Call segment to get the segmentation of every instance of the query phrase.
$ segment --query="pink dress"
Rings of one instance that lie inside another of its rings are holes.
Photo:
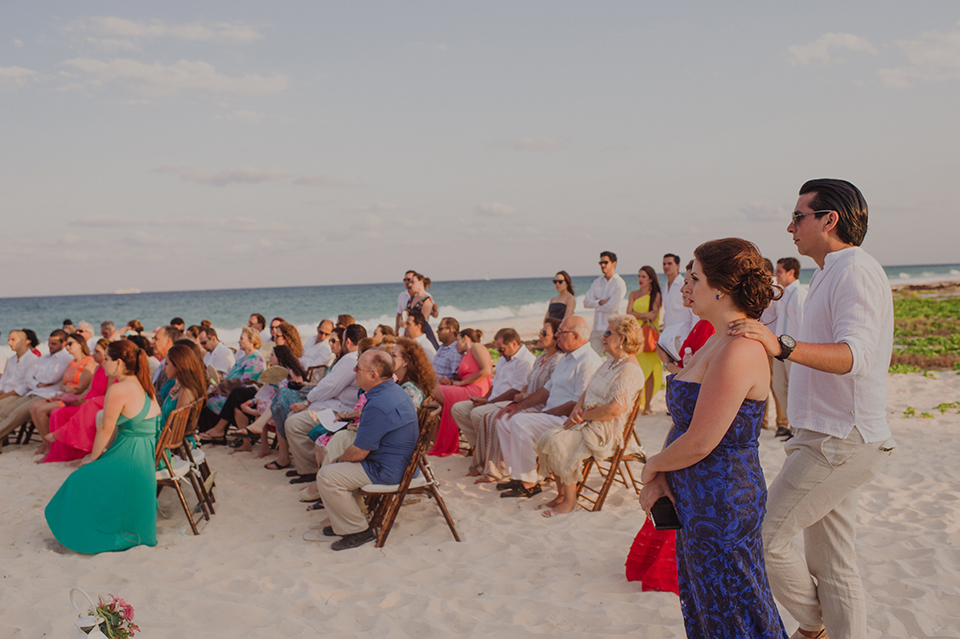
[[[64,406],[53,411],[50,416],[50,433],[56,432],[57,440],[51,444],[50,451],[42,462],[64,462],[81,458],[92,451],[96,430],[96,413],[104,407],[104,397],[107,389],[108,379],[102,367],[97,367],[93,377],[90,390],[81,406]]]
[[[474,383],[463,386],[443,385],[438,387],[444,399],[441,418],[436,443],[428,454],[436,456],[449,456],[459,452],[459,428],[451,413],[452,407],[456,402],[464,401],[471,396],[484,396],[490,391],[492,377],[488,375]],[[458,370],[458,376],[462,379],[466,379],[477,373],[481,368],[469,350],[461,360]]]

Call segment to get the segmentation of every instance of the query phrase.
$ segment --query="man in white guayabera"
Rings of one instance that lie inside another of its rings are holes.
[[[865,596],[856,561],[855,526],[860,487],[873,477],[895,448],[885,415],[886,377],[892,349],[894,317],[890,284],[879,262],[859,248],[867,231],[868,206],[859,190],[847,181],[821,178],[804,183],[788,228],[800,254],[813,258],[819,268],[811,280],[798,335],[776,335],[757,321],[739,320],[730,324],[730,332],[760,341],[772,357],[792,363],[788,393],[788,417],[797,434],[784,445],[788,457],[769,490],[763,533],[766,566],[773,595],[801,625],[794,637],[861,639],[867,636]],[[793,537],[804,532],[804,556],[793,545]]]
[[[590,346],[599,354],[603,353],[603,334],[608,324],[608,317],[622,313],[623,301],[627,291],[627,286],[623,279],[616,273],[617,257],[615,253],[609,251],[605,251],[600,254],[599,264],[603,273],[592,284],[584,299],[584,307],[595,309],[594,314],[593,327],[589,340]]]

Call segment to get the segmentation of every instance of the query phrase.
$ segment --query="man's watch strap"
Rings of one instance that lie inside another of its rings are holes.
[[[779,361],[783,361],[787,360],[796,347],[796,341],[790,336],[785,334],[779,336],[778,339],[781,349],[780,353],[774,357]]]

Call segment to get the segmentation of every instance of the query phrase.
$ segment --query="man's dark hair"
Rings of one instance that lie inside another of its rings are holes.
[[[36,348],[40,343],[36,333],[31,329],[24,328],[20,329],[25,335],[31,349]]]
[[[777,264],[782,266],[784,271],[794,271],[794,277],[799,278],[801,266],[799,260],[793,257],[785,257],[778,260]]]
[[[839,218],[836,228],[837,236],[842,242],[860,247],[866,234],[868,225],[868,209],[866,201],[858,188],[849,182],[843,180],[826,178],[807,181],[800,189],[799,194],[817,193],[810,203],[810,207],[814,210],[837,211]],[[815,215],[819,219],[829,213],[820,213]]]
[[[219,339],[217,332],[213,327],[208,327],[203,329],[199,332],[206,333],[209,338]]]
[[[367,331],[362,325],[356,324],[351,324],[344,331],[343,339],[351,341],[355,346],[363,339],[367,337]]]
[[[184,333],[191,336],[192,338],[197,339],[200,333],[205,330],[203,326],[191,325],[185,329]]]
[[[183,331],[176,327],[172,325],[165,325],[167,326],[160,327],[157,332],[157,335],[163,334],[173,342],[183,337]]]
[[[663,259],[671,258],[674,262],[675,264],[679,266],[680,262],[680,258],[677,254],[668,253],[663,256]]]
[[[259,324],[262,331],[266,326],[266,321],[264,315],[258,313],[250,314]]]
[[[62,323],[63,326],[71,325],[72,327],[74,324],[74,322],[70,319],[64,319]]]
[[[148,357],[153,356],[153,349],[148,340],[143,335],[132,335],[125,338],[130,341],[145,352]]]
[[[56,329],[50,333],[50,337],[58,337],[61,341],[65,341],[68,336],[67,332],[61,329]]]
[[[518,333],[515,329],[507,327],[499,330],[495,335],[495,340],[502,340],[506,344],[511,342],[522,343]]]
[[[178,317],[174,317],[170,322],[170,325],[181,326],[185,326],[185,322],[182,318]]]
[[[419,327],[423,330],[428,325],[424,317],[418,313],[413,313],[408,315],[408,320],[412,321]]]
[[[454,332],[459,333],[460,329],[459,322],[455,318],[449,317],[442,318],[440,323],[451,328]]]
[[[603,251],[600,255],[601,258],[606,257],[612,262],[617,262],[617,258],[616,254],[610,251]]]
[[[769,275],[774,275],[774,267],[771,261],[767,257],[762,259],[764,266],[764,271]]]

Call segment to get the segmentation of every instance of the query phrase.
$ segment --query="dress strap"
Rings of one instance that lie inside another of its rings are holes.
[[[144,419],[149,411],[151,402],[148,394],[144,390],[144,403],[142,409],[134,419]]]

